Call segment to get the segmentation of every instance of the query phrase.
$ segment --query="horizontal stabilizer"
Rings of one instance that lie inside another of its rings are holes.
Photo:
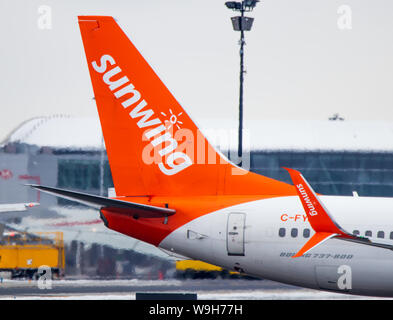
[[[83,193],[50,187],[31,184],[26,185],[36,189],[62,198],[80,203],[98,209],[106,208],[107,209],[111,209],[117,213],[136,217],[147,218],[155,218],[166,217],[175,214],[176,211],[172,209],[153,206],[137,203],[115,199]]]

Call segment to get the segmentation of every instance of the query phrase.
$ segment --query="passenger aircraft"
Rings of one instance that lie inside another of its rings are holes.
[[[292,185],[250,172],[236,166],[212,147],[186,112],[168,90],[111,16],[79,16],[79,22],[83,43],[116,191],[116,197],[107,198],[45,186],[30,185],[37,189],[99,209],[101,219],[108,228],[154,245],[171,254],[196,259],[258,277],[304,287],[361,295],[393,296],[393,199],[385,198],[346,197],[317,195],[299,171],[287,169],[293,181]]]

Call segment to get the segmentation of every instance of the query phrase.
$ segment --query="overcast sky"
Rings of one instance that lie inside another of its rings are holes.
[[[232,30],[230,19],[235,13],[227,9],[222,0],[106,0],[52,0],[0,0],[0,63],[1,71],[0,90],[1,96],[0,141],[13,129],[27,119],[43,115],[64,114],[79,116],[96,116],[96,110],[77,20],[77,15],[113,15],[137,47],[179,101],[196,120],[203,122],[203,118],[236,118],[238,114],[239,76],[239,33]],[[246,34],[245,63],[247,71],[245,82],[245,127],[248,119],[325,119],[337,112],[347,120],[393,120],[393,0],[264,0],[248,15],[255,18],[252,31]],[[49,29],[42,29],[42,9],[51,8],[51,24]]]

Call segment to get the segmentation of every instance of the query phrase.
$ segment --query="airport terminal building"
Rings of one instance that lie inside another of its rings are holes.
[[[291,183],[289,175],[282,167],[294,168],[300,171],[318,193],[329,195],[352,195],[354,191],[360,196],[393,197],[393,124],[388,122],[312,121],[306,122],[284,121],[261,121],[248,124],[244,137],[245,154],[248,159],[242,163],[252,171],[272,178]],[[43,207],[56,204],[61,204],[65,201],[51,196],[40,194],[24,186],[25,183],[34,183],[104,195],[113,184],[98,118],[77,118],[66,116],[47,117],[35,118],[25,122],[13,131],[2,144],[0,154],[0,202],[40,201]],[[223,126],[217,129],[207,120],[204,132],[209,140],[229,158],[237,152],[229,152],[237,144],[236,138],[237,124],[223,121]]]
[[[249,160],[243,162],[250,166],[250,170],[269,177],[290,183],[289,175],[281,167],[288,167],[300,170],[305,177],[318,193],[330,195],[350,195],[355,191],[361,196],[393,196],[393,123],[370,123],[339,121],[310,122],[301,124],[290,121],[266,121],[250,128],[245,137],[245,147],[250,149]],[[55,116],[31,119],[13,131],[2,144],[0,156],[0,202],[35,201],[40,200],[51,204],[60,201],[54,197],[47,197],[22,185],[26,183],[34,183],[106,195],[107,191],[113,184],[98,119],[92,118],[76,118],[64,116]],[[232,127],[227,126],[219,129],[210,127],[205,131],[208,139],[226,155],[230,158],[232,153],[227,150],[238,142],[230,143],[227,137],[236,134],[236,126]]]

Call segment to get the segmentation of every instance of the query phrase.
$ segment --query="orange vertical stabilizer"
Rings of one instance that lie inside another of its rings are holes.
[[[79,23],[99,115],[117,196],[188,196],[211,195],[295,195],[294,186],[246,171],[233,165],[211,146],[185,111],[134,46],[112,17],[102,16],[79,16]]]

